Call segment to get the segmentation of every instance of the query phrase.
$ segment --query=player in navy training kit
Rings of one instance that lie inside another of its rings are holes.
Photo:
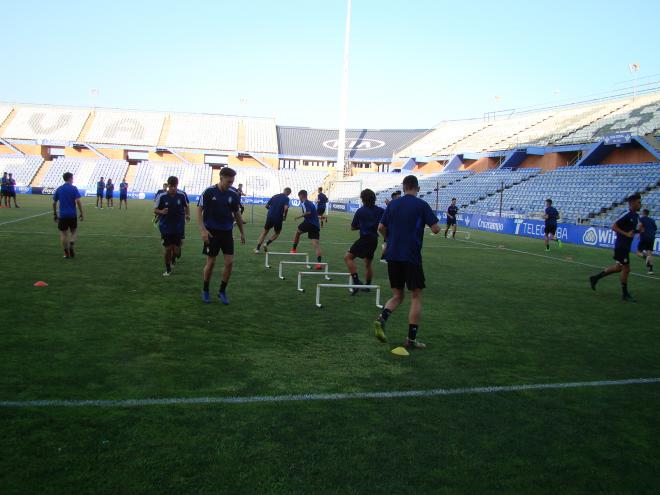
[[[270,229],[274,229],[274,235],[264,244],[264,252],[268,252],[268,246],[278,238],[283,228],[283,223],[286,219],[289,207],[289,196],[292,190],[287,186],[282,192],[271,197],[265,207],[268,211],[265,224],[262,232],[259,237],[257,245],[254,251],[255,255],[259,253],[263,242]]]
[[[9,204],[10,207],[11,205],[11,199],[13,199],[15,209],[16,208],[21,208],[17,205],[16,198],[16,181],[17,180],[13,179],[13,174],[9,172],[7,182],[8,182]]]
[[[388,206],[393,201],[401,197],[401,191],[399,190],[395,190],[391,195],[391,199],[389,200],[385,199],[385,205]],[[385,260],[385,255],[387,247],[387,239],[388,238],[384,237],[382,248],[380,261],[383,263],[387,263],[386,258]]]
[[[450,228],[452,229],[452,238],[455,239],[456,231],[457,220],[456,216],[459,209],[456,205],[456,198],[452,198],[450,206],[447,209],[447,219],[446,228],[444,233],[444,237],[447,238],[447,235]]]
[[[239,207],[241,215],[243,215],[245,209],[243,204],[242,203],[242,198],[246,195],[244,191],[243,190],[243,184],[238,184],[238,187],[236,188],[236,192],[238,196],[239,200]]]
[[[378,243],[378,226],[383,215],[384,210],[375,204],[376,200],[376,194],[370,189],[366,189],[361,192],[360,198],[363,204],[355,213],[351,225],[351,230],[359,230],[360,236],[349,249],[344,258],[345,263],[355,285],[363,285],[359,279],[356,267],[354,261],[355,257],[364,259],[366,271],[366,285],[370,285],[373,278],[373,269],[372,262]],[[355,295],[359,289],[352,289],[352,294]]]
[[[128,183],[124,181],[122,181],[119,186],[120,192],[120,200],[119,209],[121,209],[122,203],[122,201],[126,210],[127,208],[127,197]]]
[[[112,208],[114,205],[113,195],[114,191],[114,184],[112,183],[112,179],[108,178],[106,185],[106,203],[108,208]]]
[[[306,190],[301,190],[298,194],[302,211],[303,214],[294,219],[297,220],[302,218],[303,222],[298,225],[294,238],[291,253],[296,253],[301,234],[306,232],[314,247],[317,258],[317,264],[313,267],[317,270],[321,270],[323,265],[320,265],[322,258],[320,244],[320,227],[318,215],[314,203],[308,200],[308,194]]]
[[[63,175],[64,184],[57,188],[53,197],[53,206],[54,220],[57,224],[60,232],[60,239],[64,252],[64,258],[72,258],[75,256],[74,245],[77,239],[77,226],[76,205],[79,211],[79,219],[83,222],[83,211],[79,191],[73,184],[73,174],[66,171]],[[59,204],[59,216],[58,213],[58,202]]]
[[[387,302],[383,310],[374,323],[376,338],[383,342],[387,341],[385,333],[385,324],[390,315],[404,300],[404,289],[407,285],[412,297],[409,313],[409,328],[404,347],[411,348],[426,348],[425,344],[416,340],[422,308],[422,291],[425,287],[425,279],[422,264],[421,251],[425,226],[429,226],[434,234],[438,234],[440,230],[439,221],[429,204],[417,197],[419,186],[417,177],[413,175],[404,177],[403,184],[404,195],[387,206],[379,225],[379,232],[388,239],[386,257],[388,265],[388,274],[393,295]]]
[[[187,198],[184,194],[177,190],[178,182],[178,178],[174,176],[168,178],[168,192],[160,195],[158,202],[153,212],[159,216],[159,227],[163,241],[165,266],[166,270],[162,276],[168,276],[171,274],[173,262],[180,253],[180,249],[185,230],[185,223],[190,220],[190,213]]]
[[[620,278],[622,290],[622,299],[625,301],[633,301],[632,297],[628,291],[627,286],[628,275],[630,271],[629,256],[632,243],[636,232],[643,231],[643,226],[640,225],[640,221],[638,213],[641,207],[641,198],[639,194],[633,194],[626,199],[630,208],[628,212],[620,216],[612,226],[612,230],[616,232],[616,238],[613,258],[617,264],[608,267],[604,270],[596,275],[590,277],[590,284],[592,289],[596,291],[596,285],[600,279],[609,275],[620,272]]]
[[[558,210],[552,206],[553,203],[551,199],[547,199],[544,217],[545,221],[544,232],[544,242],[546,251],[550,251],[549,240],[555,240],[559,249],[563,246],[561,240],[556,237],[557,227],[557,222],[560,216]]]
[[[218,297],[224,305],[230,304],[226,293],[226,289],[232,272],[234,249],[232,230],[235,221],[239,229],[241,244],[245,244],[245,237],[243,227],[243,221],[239,209],[239,199],[236,193],[230,189],[235,179],[236,173],[233,169],[226,167],[221,169],[219,183],[206,189],[199,198],[197,212],[197,220],[204,245],[202,253],[207,256],[206,262],[203,272],[203,284],[202,301],[210,304],[209,289],[210,281],[217,257],[221,250],[223,251],[224,267]]]
[[[652,259],[655,240],[655,236],[657,231],[657,227],[656,222],[649,216],[650,212],[647,208],[642,211],[643,215],[640,218],[640,222],[643,227],[643,232],[640,233],[639,242],[637,249],[637,255],[645,259],[645,262],[649,275],[653,275],[653,263]]]
[[[323,191],[322,187],[319,187],[318,190],[316,205],[317,210],[317,214],[319,218],[320,222],[320,227],[323,227],[325,221],[327,224],[326,208],[329,200],[327,196],[321,191]]]
[[[103,198],[105,190],[106,185],[103,177],[100,177],[100,179],[97,183],[96,200],[96,208],[98,208],[102,209],[103,207]]]
[[[0,208],[3,207],[2,203],[4,203],[4,207],[10,207],[10,204],[8,204],[9,199],[8,190],[8,173],[4,171],[0,184]]]

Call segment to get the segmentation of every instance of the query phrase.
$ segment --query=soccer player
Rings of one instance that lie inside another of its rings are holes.
[[[450,206],[447,209],[447,219],[446,228],[444,233],[444,237],[447,238],[448,232],[451,227],[452,230],[452,239],[455,239],[457,224],[457,220],[456,216],[459,209],[456,205],[456,198],[452,198]]]
[[[355,257],[364,259],[366,272],[366,285],[370,285],[373,278],[373,269],[372,264],[374,253],[378,244],[378,226],[384,212],[382,208],[376,205],[376,194],[370,189],[366,189],[361,192],[360,198],[363,204],[355,213],[351,225],[351,230],[359,230],[360,236],[358,240],[354,242],[344,257],[344,261],[352,278],[355,285],[362,285],[357,272],[357,268],[354,261]],[[359,289],[352,289],[352,294],[355,295]]]
[[[395,190],[391,195],[391,200],[385,199],[385,203],[387,207],[392,201],[393,201],[401,197],[401,191],[399,190]],[[382,245],[382,249],[381,253],[380,262],[384,263],[388,263],[387,262],[385,258],[385,255],[387,247],[387,238],[385,237]]]
[[[103,207],[103,198],[105,190],[105,185],[104,178],[100,176],[100,180],[97,182],[96,201],[96,208],[98,208],[102,209]]]
[[[114,205],[113,195],[114,189],[114,185],[111,180],[112,179],[108,178],[106,186],[106,203],[108,208],[112,208]]]
[[[66,171],[63,175],[64,184],[57,188],[53,197],[53,208],[54,220],[57,224],[60,232],[60,239],[64,252],[64,258],[69,259],[75,257],[74,245],[77,239],[77,226],[76,205],[78,209],[80,221],[83,221],[83,211],[81,201],[81,197],[77,187],[73,186],[73,174]],[[59,204],[59,216],[58,213],[58,202]]]
[[[264,252],[267,252],[268,246],[278,238],[282,230],[283,224],[287,217],[289,206],[289,196],[292,192],[290,188],[286,187],[283,192],[272,196],[265,206],[268,211],[265,224],[262,232],[259,237],[257,245],[254,251],[255,255],[259,253],[263,242],[270,229],[274,229],[274,235],[268,240],[264,246]]]
[[[172,257],[172,265],[175,265],[178,259],[180,259],[182,255],[182,249],[185,239],[185,229],[182,235],[181,242],[178,248]],[[184,190],[177,187],[177,192],[184,196],[186,205],[189,207],[190,202],[187,194]]]
[[[417,197],[419,186],[417,176],[407,175],[403,181],[404,195],[386,208],[378,228],[380,233],[388,238],[386,257],[388,265],[388,274],[393,295],[387,302],[383,310],[374,323],[375,335],[378,340],[386,342],[385,326],[388,318],[404,300],[404,288],[407,286],[412,298],[408,317],[409,325],[407,337],[403,345],[407,348],[419,349],[426,348],[425,344],[416,340],[422,309],[422,290],[426,287],[421,254],[425,225],[429,226],[434,234],[438,234],[440,230],[439,221],[429,204]]]
[[[317,212],[320,222],[320,227],[322,228],[325,222],[327,223],[326,209],[328,201],[328,197],[323,193],[323,188],[319,186],[316,204]]]
[[[633,194],[627,198],[629,211],[620,216],[611,227],[617,233],[616,238],[613,259],[617,262],[596,275],[590,277],[590,284],[592,289],[596,291],[596,286],[599,280],[614,273],[620,273],[620,277],[622,292],[622,299],[625,301],[634,301],[628,290],[627,286],[628,276],[630,271],[629,258],[629,254],[634,236],[637,231],[640,224],[638,212],[641,207],[641,196],[638,194]]]
[[[158,203],[160,195],[166,193],[169,187],[167,183],[164,183],[162,187],[162,188],[157,191],[156,192],[154,198],[154,208]],[[157,225],[159,221],[159,215],[155,214],[154,217],[153,222],[156,226]]]
[[[244,191],[243,190],[243,184],[239,183],[236,192],[238,196],[239,200],[239,207],[241,215],[243,215],[245,209],[243,204],[242,203],[242,199],[245,195]]]
[[[17,205],[16,198],[16,182],[14,178],[13,180],[13,176],[11,172],[8,175],[8,184],[9,200],[10,204],[12,199],[13,199],[15,209],[16,208],[21,208]]]
[[[197,220],[204,245],[203,252],[207,257],[206,263],[203,271],[203,286],[202,299],[204,303],[210,303],[209,290],[210,281],[218,254],[222,249],[224,260],[224,267],[218,297],[224,305],[230,304],[226,293],[226,288],[229,282],[233,266],[234,244],[232,234],[233,225],[235,220],[240,232],[240,243],[245,245],[245,237],[242,218],[239,209],[239,200],[237,194],[229,189],[235,180],[236,172],[227,166],[220,170],[220,179],[219,183],[206,189],[199,198],[197,212]]]
[[[128,184],[125,180],[120,183],[119,187],[120,191],[120,201],[119,208],[121,211],[122,201],[127,211],[127,196]]]
[[[168,178],[168,189],[167,193],[159,195],[159,200],[153,212],[159,216],[159,228],[161,233],[164,249],[164,260],[166,269],[162,276],[170,276],[172,269],[173,260],[180,254],[180,248],[185,229],[185,222],[190,221],[190,213],[188,203],[185,196],[181,192],[177,191],[178,181],[178,177],[172,176]]]
[[[640,218],[640,222],[643,227],[643,232],[640,233],[639,242],[637,249],[637,255],[645,259],[645,263],[647,268],[647,272],[650,276],[654,273],[653,268],[653,252],[657,227],[656,223],[653,218],[649,217],[650,213],[648,209],[644,209]]]
[[[0,182],[0,207],[3,207],[3,202],[5,207],[10,208],[8,190],[8,173],[4,172]]]
[[[295,220],[303,219],[302,223],[298,225],[294,238],[291,253],[296,253],[301,234],[306,232],[314,247],[317,258],[317,264],[313,267],[317,270],[323,269],[321,264],[322,258],[320,244],[320,227],[318,215],[314,203],[308,200],[308,194],[306,190],[300,190],[298,194],[302,211],[303,214],[295,218]]]
[[[544,240],[546,251],[550,251],[549,240],[555,240],[559,249],[563,246],[561,240],[556,237],[557,225],[557,221],[560,215],[557,209],[552,206],[553,202],[552,199],[547,199],[544,218],[545,219]]]

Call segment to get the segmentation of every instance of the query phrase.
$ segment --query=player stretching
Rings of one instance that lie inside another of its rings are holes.
[[[243,227],[243,221],[239,209],[239,199],[236,193],[230,190],[235,179],[236,173],[233,169],[226,167],[221,169],[219,183],[206,189],[199,198],[197,212],[197,220],[204,245],[202,253],[207,256],[206,262],[203,272],[203,286],[202,299],[204,303],[210,303],[209,288],[211,278],[218,254],[222,250],[224,261],[224,267],[218,297],[224,305],[230,304],[226,294],[226,290],[232,271],[233,264],[234,246],[232,234],[233,225],[235,220],[240,232],[240,243],[245,245],[245,237]]]
[[[649,215],[650,213],[648,209],[644,209],[640,218],[640,222],[643,227],[643,231],[640,235],[639,242],[637,249],[637,255],[641,257],[645,258],[645,262],[649,275],[653,275],[653,263],[652,259],[655,240],[655,236],[657,231],[657,226],[655,221]]]
[[[351,225],[351,230],[359,230],[360,236],[358,240],[354,242],[344,257],[344,261],[355,285],[363,285],[359,279],[356,266],[354,262],[355,257],[364,259],[366,272],[366,285],[370,285],[373,278],[373,269],[372,264],[374,253],[378,244],[378,227],[380,220],[383,216],[384,210],[375,204],[376,200],[376,194],[370,189],[366,189],[361,192],[360,197],[363,204],[355,213]],[[352,289],[352,294],[355,295],[359,289]]]
[[[308,200],[308,195],[306,190],[301,190],[298,194],[302,211],[303,214],[294,219],[297,220],[302,218],[303,222],[298,225],[294,238],[291,253],[296,253],[298,244],[302,233],[307,233],[308,237],[311,241],[315,249],[317,258],[317,263],[314,268],[317,270],[322,270],[322,265],[320,265],[322,258],[320,246],[320,228],[318,215],[314,203]]]
[[[316,204],[317,210],[317,214],[319,218],[320,222],[320,227],[323,227],[324,223],[327,223],[326,209],[328,201],[328,197],[322,192],[323,188],[319,186]]]
[[[53,197],[53,205],[54,221],[57,222],[60,233],[60,239],[64,252],[64,258],[75,258],[74,244],[77,239],[77,228],[76,205],[79,212],[79,219],[83,222],[83,213],[79,190],[73,184],[73,174],[66,171],[63,175],[64,184],[57,188]],[[59,204],[59,217],[58,214],[58,202]]]
[[[401,191],[399,190],[395,190],[391,195],[391,200],[385,199],[385,205],[387,206],[393,201],[401,197]],[[387,247],[387,238],[386,239],[385,237],[382,245],[382,249],[381,253],[380,262],[384,263],[388,263],[387,262],[385,258],[385,255]]]
[[[292,190],[287,186],[283,192],[272,196],[265,206],[268,211],[264,228],[259,237],[257,245],[254,251],[255,255],[259,253],[263,242],[270,229],[274,229],[274,235],[268,240],[264,246],[264,252],[267,252],[268,246],[278,238],[282,230],[283,224],[287,217],[289,206],[289,196]]]
[[[97,182],[96,201],[96,208],[98,208],[102,209],[103,207],[103,198],[105,190],[105,186],[104,178],[100,176],[100,180]]]
[[[456,205],[456,198],[452,198],[450,206],[447,209],[447,219],[446,228],[444,233],[444,237],[447,238],[448,232],[451,227],[452,230],[452,239],[455,239],[457,224],[457,220],[456,216],[459,209]]]
[[[185,229],[185,222],[190,221],[190,212],[186,196],[177,190],[178,182],[178,178],[174,176],[168,177],[168,190],[165,194],[161,194],[153,213],[159,216],[159,228],[161,233],[164,250],[164,260],[166,270],[162,276],[170,276],[172,269],[173,262],[180,253],[181,244]]]
[[[545,247],[546,251],[550,251],[549,240],[555,240],[558,248],[562,248],[562,241],[556,236],[557,228],[557,222],[560,216],[558,210],[552,206],[553,202],[552,199],[546,199],[546,206],[544,218],[545,219],[544,238]]]
[[[633,239],[640,223],[638,212],[641,207],[641,196],[638,194],[633,194],[626,199],[630,208],[628,212],[620,216],[612,226],[612,230],[616,232],[616,238],[613,258],[617,264],[608,267],[604,270],[596,275],[590,277],[590,284],[592,289],[596,291],[596,286],[599,280],[614,273],[621,273],[620,277],[622,292],[622,299],[625,301],[635,301],[628,291],[627,284],[628,277],[630,270],[629,259],[629,255]]]
[[[411,302],[408,319],[409,323],[408,335],[403,345],[408,348],[425,348],[426,345],[416,340],[422,309],[422,291],[425,287],[425,279],[422,264],[421,251],[425,225],[429,226],[435,235],[441,231],[437,218],[428,203],[416,197],[419,191],[418,178],[412,174],[404,178],[403,183],[404,196],[388,205],[379,224],[379,232],[388,239],[386,257],[388,265],[388,274],[393,295],[387,302],[383,310],[374,323],[375,335],[378,340],[386,342],[385,326],[388,318],[404,300],[404,289],[406,285],[411,294]]]
[[[128,184],[125,180],[120,183],[119,187],[120,191],[120,199],[119,208],[121,211],[122,201],[126,210],[127,210],[127,196]]]

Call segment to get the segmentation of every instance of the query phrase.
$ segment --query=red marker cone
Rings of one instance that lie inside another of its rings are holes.
[[[46,287],[49,285],[46,282],[42,281],[37,281],[37,282],[33,284],[33,286],[38,287]]]

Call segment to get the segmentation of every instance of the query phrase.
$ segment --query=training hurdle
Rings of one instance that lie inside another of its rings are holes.
[[[326,280],[331,280],[331,277],[328,275],[339,276],[348,276],[348,284],[351,284],[352,280],[350,273],[346,272],[298,272],[297,287],[298,292],[304,292],[304,289],[302,287],[302,276],[324,275]]]
[[[380,299],[381,289],[379,285],[360,285],[360,286],[349,284],[317,284],[316,293],[316,305],[319,309],[323,307],[320,301],[320,296],[321,288],[345,288],[376,289],[376,306],[381,309],[384,307],[380,303]]]
[[[305,260],[308,268],[310,268],[309,259],[309,253],[301,253],[279,252],[268,252],[268,250],[265,254],[265,268],[272,268],[269,264],[269,256],[305,256]]]
[[[309,269],[311,266],[306,262],[302,262],[280,261],[279,266],[278,275],[280,280],[284,280],[285,278],[283,274],[283,269],[284,265],[306,265]],[[326,262],[321,262],[319,263],[315,263],[313,264],[325,266],[325,270],[319,273],[328,274],[329,264]]]

